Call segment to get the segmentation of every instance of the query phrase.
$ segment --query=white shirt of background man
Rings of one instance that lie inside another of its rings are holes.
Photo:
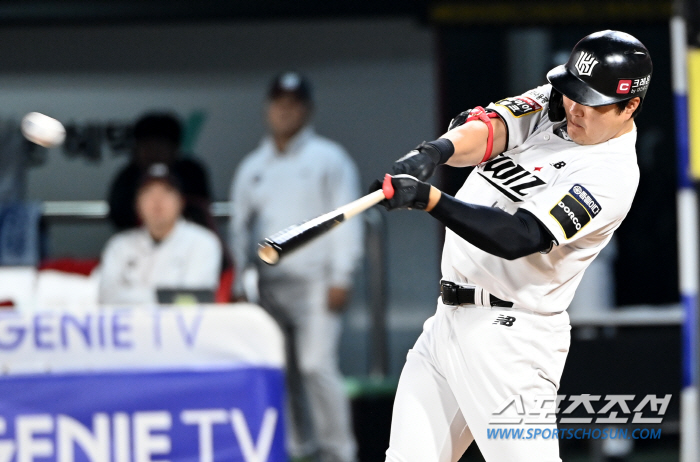
[[[221,244],[215,234],[208,229],[181,219],[176,224],[172,231],[161,242],[156,243],[145,228],[124,231],[114,236],[109,240],[103,253],[101,267],[100,304],[145,304],[157,302],[156,288],[191,289],[216,289],[219,283],[222,254]]]

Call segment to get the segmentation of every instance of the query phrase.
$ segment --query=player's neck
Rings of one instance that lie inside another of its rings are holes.
[[[634,120],[635,119],[631,118],[629,120],[624,123],[620,131],[614,136],[610,139],[614,139],[631,132],[634,128]]]

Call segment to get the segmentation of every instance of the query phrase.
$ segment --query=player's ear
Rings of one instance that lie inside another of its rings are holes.
[[[551,122],[555,122],[559,121],[564,120],[566,116],[563,104],[563,95],[553,87],[552,88],[550,94],[550,98],[548,110],[548,116]]]
[[[639,106],[641,103],[641,98],[639,97],[634,97],[628,101],[624,111],[623,111],[627,116],[632,117],[632,116],[635,111]]]

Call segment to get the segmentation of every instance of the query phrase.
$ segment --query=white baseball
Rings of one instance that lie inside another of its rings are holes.
[[[58,120],[37,112],[30,112],[22,119],[21,126],[21,130],[26,139],[34,143],[47,148],[53,147],[62,144],[65,139],[66,134],[64,126]]]

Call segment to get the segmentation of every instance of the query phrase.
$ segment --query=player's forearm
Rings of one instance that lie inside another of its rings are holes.
[[[454,146],[454,153],[445,164],[455,167],[463,167],[477,165],[483,160],[487,147],[489,130],[486,124],[478,120],[474,120],[451,130],[440,137],[442,138],[449,139]],[[506,127],[503,121],[499,118],[493,118],[491,121],[493,128],[493,147],[490,159],[505,151],[507,134]]]
[[[429,207],[425,210],[462,238],[482,250],[493,255],[510,260],[518,258],[548,249],[551,245],[552,237],[543,225],[533,216],[527,212],[519,210],[513,216],[498,208],[481,206],[462,202],[449,195],[440,192],[435,188],[431,188]]]
[[[433,210],[439,201],[442,195],[442,192],[434,186],[431,186],[429,194],[428,204],[425,209],[425,211],[430,212]]]
[[[392,175],[406,174],[416,178],[421,181],[425,181],[433,175],[437,166],[444,164],[456,167],[463,167],[476,165],[502,153],[506,149],[507,129],[505,123],[494,113],[488,113],[495,117],[490,117],[484,112],[480,112],[482,118],[471,120],[450,130],[437,140],[423,143],[395,162],[392,168]]]

